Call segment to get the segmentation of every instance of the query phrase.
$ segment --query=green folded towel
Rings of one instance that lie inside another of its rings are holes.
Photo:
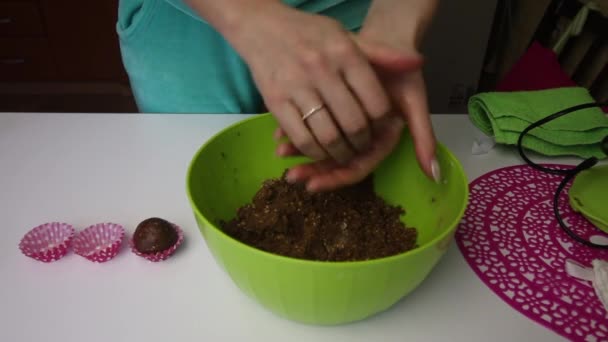
[[[595,101],[586,89],[581,87],[567,87],[545,90],[509,92],[494,92],[482,93],[472,96],[468,104],[470,118],[474,125],[487,135],[494,137],[497,143],[515,145],[521,132],[529,125],[547,116],[572,106]],[[607,157],[601,149],[601,140],[608,135],[608,119],[599,108],[590,108],[565,115],[531,131],[524,138],[522,146],[548,156],[576,156],[587,158],[592,156],[602,159]]]

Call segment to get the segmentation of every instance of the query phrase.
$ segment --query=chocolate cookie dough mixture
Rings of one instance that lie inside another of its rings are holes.
[[[353,261],[374,259],[398,254],[416,247],[417,232],[415,228],[405,227],[399,216],[405,212],[402,208],[389,205],[373,191],[373,179],[369,177],[361,183],[331,192],[313,193],[307,192],[302,184],[289,184],[284,177],[267,180],[255,195],[252,202],[238,209],[236,219],[221,224],[225,232],[244,243],[271,253],[302,259],[325,261]]]

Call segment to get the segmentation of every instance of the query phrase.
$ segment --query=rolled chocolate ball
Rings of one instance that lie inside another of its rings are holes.
[[[178,238],[177,232],[170,222],[160,218],[150,218],[141,222],[136,229],[133,238],[134,245],[137,250],[142,253],[154,253],[161,252],[170,248],[177,242]]]

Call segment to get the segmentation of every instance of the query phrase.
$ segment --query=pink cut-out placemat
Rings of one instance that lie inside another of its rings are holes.
[[[465,259],[482,281],[506,303],[529,318],[573,341],[608,341],[608,314],[589,283],[576,280],[565,273],[565,260],[571,259],[589,267],[593,259],[608,259],[608,251],[589,248],[574,241],[562,231],[553,214],[552,205],[553,195],[563,176],[547,174],[524,165],[502,168],[481,176],[470,184],[470,196],[469,205],[456,233],[456,241]],[[566,223],[581,236],[588,239],[594,236],[608,237],[569,207],[567,194],[568,186],[560,197],[560,212]],[[572,168],[565,165],[545,165],[554,168]]]

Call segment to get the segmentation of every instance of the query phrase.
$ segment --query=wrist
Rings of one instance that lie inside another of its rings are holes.
[[[366,39],[387,43],[395,47],[419,48],[437,7],[438,0],[374,0],[369,10],[359,34]]]
[[[271,12],[285,6],[281,0],[258,0],[254,1],[250,0],[184,0],[188,5],[220,33],[227,40],[231,41],[239,38],[243,32],[247,30],[258,21],[259,14],[267,12]]]

